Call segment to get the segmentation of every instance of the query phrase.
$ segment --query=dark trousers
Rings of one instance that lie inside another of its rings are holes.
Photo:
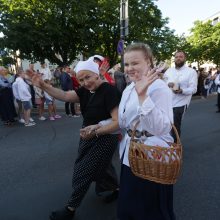
[[[70,111],[72,115],[73,115],[77,114],[75,112],[75,107],[74,103],[66,102],[65,103],[65,111],[67,115],[70,115]]]
[[[107,135],[103,135],[99,137],[95,137],[87,140],[80,139],[79,147],[78,152],[78,156],[75,162],[73,174],[72,185],[72,194],[69,200],[67,205],[71,207],[76,208],[80,205],[82,201],[92,182],[96,182],[99,187],[98,192],[107,191],[113,191],[118,189],[118,184],[117,175],[115,170],[111,163],[113,155],[118,145],[118,135],[109,134]],[[97,192],[97,187],[95,191]]]
[[[220,93],[218,93],[217,99],[217,103],[218,111],[220,111]]]
[[[15,117],[17,116],[16,110],[14,104],[12,89],[10,88],[5,88],[0,91],[0,113],[2,121],[7,122],[13,122]]]
[[[175,107],[173,108],[174,120],[174,124],[178,132],[179,136],[181,135],[181,127],[182,119],[183,115],[186,110],[187,106],[185,105],[180,107]],[[172,130],[172,135],[175,141],[176,141],[176,136],[174,132]]]
[[[31,86],[30,84],[31,98],[32,106],[35,107],[36,106],[35,97],[35,91],[32,84]]]
[[[146,180],[141,178],[134,175],[129,167],[125,165],[122,165],[121,172],[120,186],[118,204],[118,208],[117,212],[119,220],[175,220],[175,217],[173,209],[173,185],[169,185],[161,184]]]

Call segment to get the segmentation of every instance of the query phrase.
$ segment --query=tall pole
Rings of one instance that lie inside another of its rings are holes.
[[[123,73],[124,71],[124,42],[125,38],[128,34],[128,0],[120,0],[120,40],[123,46],[122,45],[121,58],[121,69]]]

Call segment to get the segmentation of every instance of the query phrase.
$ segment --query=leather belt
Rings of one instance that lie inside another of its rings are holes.
[[[139,138],[143,136],[148,137],[150,137],[155,136],[151,134],[147,131],[143,131],[135,130],[135,132],[134,136],[137,138]],[[129,137],[131,137],[133,132],[134,131],[130,129],[126,131],[128,132],[127,133]]]

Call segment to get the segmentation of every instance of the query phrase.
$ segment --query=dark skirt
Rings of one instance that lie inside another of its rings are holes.
[[[0,91],[0,113],[2,121],[6,122],[10,122],[14,121],[14,119],[17,115],[14,104],[13,97],[12,89],[10,88],[5,88]]]
[[[118,218],[121,220],[175,220],[175,217],[173,209],[173,185],[166,185],[160,184],[137,177],[132,173],[130,167],[126,166],[127,165],[122,165],[121,174],[120,187],[118,205]]]
[[[97,186],[96,187],[96,192],[109,191],[114,191],[119,187],[116,173],[114,168],[111,163],[113,155],[118,145],[118,135],[113,135],[109,134],[107,135],[103,135],[97,138],[97,137],[87,140],[80,139],[78,154],[78,156],[75,162],[73,174],[72,185],[72,194],[70,199],[67,205],[71,207],[77,208],[80,204],[90,186],[92,182],[96,182]]]

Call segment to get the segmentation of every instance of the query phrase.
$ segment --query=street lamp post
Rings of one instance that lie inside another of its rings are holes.
[[[123,73],[124,71],[124,42],[125,38],[128,34],[128,0],[120,0],[120,41],[121,51],[120,50],[121,58],[121,69]]]

